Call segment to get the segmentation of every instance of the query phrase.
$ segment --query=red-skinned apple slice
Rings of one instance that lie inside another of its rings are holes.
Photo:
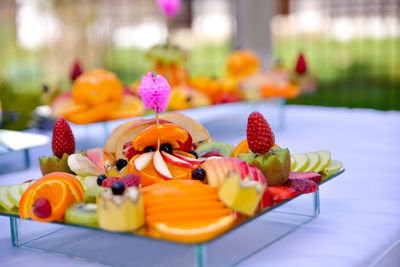
[[[187,162],[193,164],[200,164],[204,163],[206,159],[198,159],[186,157],[182,155],[176,154],[174,154],[172,155]]]
[[[152,160],[154,156],[155,152],[147,152],[137,157],[134,161],[134,166],[137,171],[140,171],[148,165]]]
[[[190,163],[175,156],[170,154],[163,151],[161,151],[162,157],[164,158],[165,162],[169,163],[173,165],[185,168],[189,168],[194,169],[194,168],[193,164]]]
[[[153,161],[153,165],[156,172],[162,177],[166,179],[171,179],[173,178],[162,156],[159,150],[158,150],[154,152]]]

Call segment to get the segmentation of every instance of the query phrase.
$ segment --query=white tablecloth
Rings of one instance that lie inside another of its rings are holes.
[[[383,266],[400,266],[400,164],[399,160],[400,150],[400,112],[358,109],[288,106],[285,111],[285,128],[275,131],[277,143],[283,147],[289,147],[292,153],[314,151],[322,149],[330,150],[334,159],[342,160],[347,170],[344,174],[320,187],[321,207],[321,214],[314,220],[242,262],[240,266]],[[8,218],[0,217],[0,266],[97,266],[97,264],[73,260],[68,258],[15,248],[11,246]],[[0,176],[0,185],[17,183],[41,176],[37,167],[24,171]],[[244,120],[232,122],[232,127],[240,130],[227,131],[226,135],[232,143],[236,143],[245,136]],[[205,125],[210,127],[211,134],[223,136],[221,128],[213,126],[213,122],[205,120]],[[50,153],[50,147],[32,153],[34,159],[37,153]],[[204,116],[204,112],[196,117]],[[191,114],[195,119],[197,114]]]

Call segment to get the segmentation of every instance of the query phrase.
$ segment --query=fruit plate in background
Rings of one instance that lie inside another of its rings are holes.
[[[146,229],[142,228],[135,232],[127,233],[117,233],[105,231],[101,229],[63,223],[41,223],[30,220],[22,220],[16,215],[0,211],[0,215],[10,217],[10,227],[13,246],[28,249],[61,255],[73,258],[97,262],[109,265],[128,266],[226,266],[235,264],[244,260],[258,251],[292,232],[302,225],[317,217],[320,211],[319,196],[319,191],[307,194],[303,194],[274,206],[250,218],[239,223],[231,229],[209,241],[204,243],[186,244],[158,239],[146,236]],[[333,175],[325,178],[320,185],[342,174],[344,169]],[[149,251],[154,251],[153,257],[149,257]]]

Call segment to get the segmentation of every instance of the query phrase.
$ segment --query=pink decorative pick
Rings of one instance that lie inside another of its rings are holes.
[[[178,12],[180,8],[181,2],[181,0],[157,0],[157,4],[159,9],[166,15],[169,17],[171,17],[175,16]]]
[[[157,114],[157,116],[159,112],[164,112],[167,107],[171,90],[171,88],[167,80],[161,75],[154,72],[148,72],[147,76],[143,75],[138,91],[142,98],[143,103],[145,108],[148,109],[152,108]]]

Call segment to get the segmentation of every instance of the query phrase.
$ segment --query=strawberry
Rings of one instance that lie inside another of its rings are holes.
[[[64,153],[68,154],[69,155],[73,154],[75,151],[75,139],[71,129],[70,126],[67,121],[62,118],[59,118],[56,122],[54,127],[53,129],[52,144],[52,148],[54,155],[61,159]]]
[[[120,179],[119,177],[118,177],[109,177],[104,180],[103,181],[101,186],[104,187],[112,188],[111,187],[114,182],[121,180]]]
[[[126,187],[132,187],[130,186],[138,187],[140,183],[140,176],[135,174],[127,174],[123,176],[122,176],[120,180]]]
[[[70,78],[72,82],[74,81],[83,73],[80,62],[77,59],[74,63],[70,73]]]
[[[272,198],[269,192],[267,191],[269,190],[265,190],[265,192],[264,192],[260,202],[259,205],[260,209],[263,210],[271,206],[272,206],[273,202],[272,204]]]
[[[285,184],[285,186],[287,186],[295,190],[298,194],[302,194],[309,193],[316,191],[318,189],[318,185],[313,181],[304,179],[289,179]]]
[[[247,139],[250,150],[255,153],[264,154],[268,152],[273,146],[275,142],[274,135],[268,123],[261,113],[257,112],[254,112],[249,115],[248,119],[247,130]]]
[[[291,172],[289,176],[289,179],[304,179],[312,181],[318,184],[321,183],[321,175],[315,172]]]
[[[302,74],[306,73],[307,71],[307,66],[303,53],[300,53],[297,61],[295,69],[296,73],[301,75]]]
[[[272,186],[268,186],[267,189],[268,193],[271,195],[272,199],[274,205],[278,204],[288,199],[293,198],[297,196],[297,194],[295,190],[289,187],[285,186],[279,186],[276,185]]]

